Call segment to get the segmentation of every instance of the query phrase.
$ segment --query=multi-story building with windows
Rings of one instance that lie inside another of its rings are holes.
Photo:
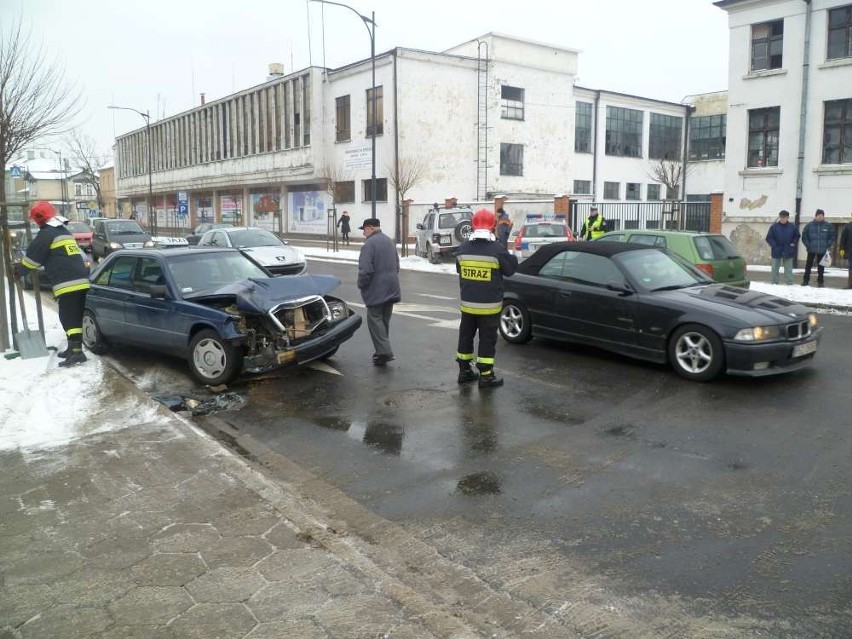
[[[825,210],[827,220],[836,223],[848,221],[852,215],[852,3],[848,0],[721,0],[714,3],[729,14],[730,42],[725,182],[725,212],[723,228],[749,257],[757,260],[767,252],[762,237],[781,209],[788,209],[801,223],[811,220],[817,207]]]

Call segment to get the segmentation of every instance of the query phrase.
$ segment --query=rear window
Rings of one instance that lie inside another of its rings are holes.
[[[439,216],[438,225],[438,229],[453,229],[460,222],[464,220],[470,220],[472,217],[472,213],[468,211],[461,211],[463,212],[449,213],[444,213]]]
[[[563,238],[567,237],[566,224],[556,224],[542,223],[544,224],[527,225],[524,231],[524,238],[535,238],[558,237]]]
[[[740,257],[739,252],[727,238],[721,235],[710,235],[706,236],[699,236],[694,238],[694,243],[699,255],[702,260],[712,261],[736,258]]]

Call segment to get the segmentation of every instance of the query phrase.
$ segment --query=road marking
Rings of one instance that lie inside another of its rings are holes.
[[[314,361],[305,365],[306,367],[314,369],[319,371],[342,376],[344,375],[341,372],[327,363],[320,361]]]
[[[399,303],[394,305],[394,314],[406,317],[425,320],[429,322],[429,327],[445,328],[458,331],[460,310],[458,308]],[[411,311],[433,311],[449,313],[453,313],[455,317],[451,319],[439,319]],[[349,301],[347,305],[361,308],[365,308],[365,305]]]
[[[459,299],[456,297],[444,296],[429,294],[419,293],[420,296],[425,297],[436,299],[447,300],[454,300]]]

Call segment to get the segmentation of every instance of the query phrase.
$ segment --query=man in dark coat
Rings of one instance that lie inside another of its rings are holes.
[[[839,243],[839,255],[841,259],[845,259],[848,272],[846,289],[852,289],[852,221],[845,224],[842,230]]]
[[[399,278],[399,258],[394,242],[380,230],[380,220],[368,217],[359,228],[363,231],[365,240],[360,252],[357,284],[367,310],[367,324],[374,346],[373,364],[381,367],[395,359],[389,341],[389,326],[394,304],[402,300]]]
[[[819,263],[826,252],[830,250],[835,238],[836,233],[833,225],[825,221],[825,215],[823,209],[816,209],[814,220],[806,225],[802,233],[802,240],[807,250],[807,257],[803,279],[802,286],[808,286],[812,267],[817,264],[817,287],[824,287],[824,273],[825,267]]]
[[[794,280],[793,271],[793,260],[796,256],[800,234],[796,225],[789,223],[789,212],[783,209],[779,214],[778,220],[770,226],[766,236],[766,242],[771,246],[771,284],[780,284],[779,270],[783,263],[786,285],[792,285]]]

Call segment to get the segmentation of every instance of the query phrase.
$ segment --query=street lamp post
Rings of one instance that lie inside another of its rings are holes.
[[[107,109],[129,110],[137,113],[145,119],[146,125],[147,158],[148,180],[148,202],[147,206],[149,218],[150,229],[150,233],[153,237],[157,235],[157,219],[156,212],[153,205],[152,180],[152,154],[151,139],[150,116],[149,111],[143,112],[134,108],[111,105]]]
[[[371,18],[363,15],[349,5],[329,0],[311,0],[309,1],[344,7],[356,14],[364,23],[369,35],[371,44],[371,97],[370,101],[371,119],[370,125],[371,137],[371,217],[376,218],[376,137],[377,133],[376,110],[376,86],[375,63],[375,11],[371,12]]]

